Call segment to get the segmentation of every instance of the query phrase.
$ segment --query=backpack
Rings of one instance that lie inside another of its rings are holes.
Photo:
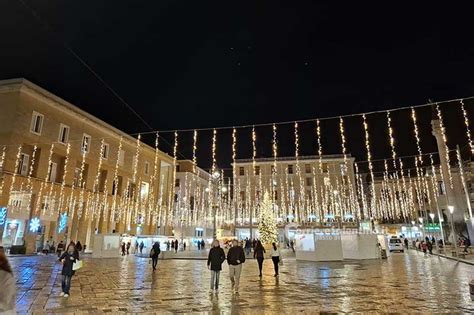
[[[155,251],[153,247],[150,251],[150,258],[151,258],[155,255]]]

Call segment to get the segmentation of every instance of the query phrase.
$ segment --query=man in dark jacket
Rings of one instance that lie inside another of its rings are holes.
[[[232,240],[232,246],[229,250],[227,257],[227,261],[229,265],[229,272],[230,278],[234,292],[234,293],[238,293],[239,288],[240,278],[242,267],[242,265],[245,261],[245,254],[243,248],[239,244],[237,240]]]
[[[161,253],[160,244],[159,242],[155,242],[150,252],[150,257],[152,260],[152,262],[153,272],[154,270],[155,272],[158,261],[159,254]]]
[[[219,276],[222,269],[222,264],[225,260],[225,254],[223,249],[221,248],[218,240],[214,240],[211,248],[209,252],[207,263],[208,268],[211,270],[211,291],[214,290],[217,292],[219,283]]]

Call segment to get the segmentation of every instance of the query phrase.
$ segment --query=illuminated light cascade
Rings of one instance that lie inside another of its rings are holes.
[[[3,172],[3,167],[5,159],[6,153],[6,146],[3,146],[2,153],[0,159],[0,168]],[[3,179],[0,179],[1,180],[0,189],[0,197],[3,193],[4,185],[5,181],[4,177]]]
[[[358,164],[354,162],[356,177],[356,181],[358,184],[358,196],[361,201],[362,205],[362,210],[359,206],[358,208],[359,212],[359,217],[364,219],[368,219],[369,217],[368,209],[367,205],[366,196],[364,191],[364,187],[362,177],[359,172]]]
[[[61,213],[64,200],[64,189],[66,184],[66,180],[68,172],[69,158],[70,150],[71,146],[70,143],[67,143],[66,148],[66,153],[63,170],[63,175],[60,189],[59,200],[59,213]]]
[[[271,193],[273,204],[276,204],[277,200],[276,199],[277,196],[274,194],[276,193],[275,189],[277,186],[277,155],[278,151],[277,142],[277,129],[276,124],[272,124],[272,145],[273,161],[273,165],[272,163],[273,168],[271,173],[270,182]]]
[[[199,178],[199,174],[197,171],[197,154],[196,156],[197,149],[198,131],[194,129],[193,134],[193,150],[192,154],[193,168],[193,194],[194,198],[193,202],[194,202],[192,214],[192,218],[191,219],[195,226],[197,226],[198,222],[199,209],[200,209],[197,204],[197,202],[198,198],[195,197],[199,195],[198,184],[196,183],[196,179]]]
[[[465,193],[467,207],[468,207],[469,214],[471,222],[474,223],[473,218],[473,214],[470,199],[468,192],[467,194],[468,191],[464,174],[464,169],[461,156],[461,153],[458,146],[456,152],[461,180],[462,186]]]
[[[119,140],[119,144],[117,152],[117,157],[114,170],[113,183],[112,182],[113,187],[113,191],[114,193],[112,199],[112,207],[111,211],[110,220],[111,223],[115,223],[118,218],[120,218],[120,214],[118,213],[117,212],[117,195],[119,195],[118,188],[118,170],[120,162],[120,153],[121,155],[123,137],[121,136]]]
[[[400,186],[397,168],[397,158],[395,142],[394,134],[391,122],[392,122],[390,114],[390,111],[387,111],[387,124],[389,140],[394,171],[393,173],[396,187],[396,190],[399,194],[398,198],[396,198],[395,203],[395,207],[398,215],[404,217],[403,208],[404,208],[403,197]],[[401,177],[404,178],[401,170]]]
[[[101,141],[98,160],[98,165],[94,182],[93,186],[93,190],[94,200],[92,203],[92,210],[90,214],[93,221],[96,217],[100,217],[100,208],[98,214],[97,212],[99,197],[97,193],[99,189],[99,181],[101,170],[103,159],[103,155],[105,143],[103,138]],[[89,215],[89,209],[87,209],[86,216],[87,218]]]
[[[84,177],[85,164],[86,152],[87,151],[83,150],[82,157],[81,165],[78,183],[79,183],[79,188],[81,189],[79,197],[79,202],[78,212],[77,214],[79,220],[82,216],[82,215],[84,204],[84,186],[85,186],[83,181]]]
[[[155,151],[153,167],[153,171],[152,175],[150,179],[150,196],[148,199],[148,209],[146,218],[145,223],[150,224],[158,223],[157,220],[157,212],[156,210],[157,206],[155,196],[156,195],[155,191],[156,181],[158,177],[159,150],[158,146],[159,144],[159,134],[157,131],[155,138]]]
[[[351,213],[349,213],[352,217],[352,209],[356,208],[354,192],[349,172],[348,173],[349,168],[347,155],[346,142],[344,123],[343,119],[341,116],[339,119],[339,125],[341,141],[341,147],[344,160],[344,166],[343,171],[341,168],[341,174],[344,196],[346,199],[346,187],[349,194],[348,199],[349,197],[346,207],[347,208],[351,209]]]
[[[402,203],[403,201],[403,207],[405,210],[404,214],[408,221],[409,221],[412,216],[412,214],[408,198],[408,188],[406,182],[406,180],[404,174],[404,166],[403,162],[401,158],[399,158],[400,172],[400,174],[402,182],[403,193],[401,193]]]
[[[370,142],[369,135],[368,126],[365,114],[362,115],[363,120],[363,124],[365,135],[365,143],[367,155],[367,159],[371,181],[371,198],[369,208],[369,216],[371,217],[375,215],[375,217],[379,217],[378,209],[376,207],[376,203],[375,184],[373,170],[372,160],[370,146]]]
[[[321,223],[325,219],[328,214],[328,209],[327,196],[325,193],[326,190],[325,187],[323,169],[323,164],[322,160],[323,156],[323,148],[321,140],[321,130],[320,121],[318,118],[316,121],[316,125],[317,145],[319,173],[321,178],[323,179],[323,183],[324,184],[320,185],[321,191],[321,195],[322,209],[320,209],[320,219]]]
[[[139,216],[137,205],[137,201],[139,202],[141,200],[140,191],[140,179],[137,180],[138,167],[141,148],[141,136],[142,135],[138,134],[136,144],[136,149],[135,156],[133,162],[133,170],[131,183],[135,184],[135,192],[132,197],[131,204],[132,202],[131,209],[126,217],[128,217],[127,221],[128,225],[132,223],[132,217],[134,223],[138,223],[138,214]]]
[[[447,170],[450,188],[453,189],[453,180],[451,170],[450,161],[449,148],[447,144],[447,138],[445,129],[443,121],[442,113],[440,109],[438,104],[436,104],[437,115],[440,123],[440,127],[441,133],[445,148],[445,155],[447,166]]]
[[[304,208],[305,190],[300,167],[299,156],[299,141],[298,124],[296,121],[294,125],[295,143],[295,148],[296,170],[296,176],[298,180],[299,186],[299,196],[298,201],[295,208],[295,222],[299,222],[303,216],[307,217],[308,216],[301,212],[305,209]]]
[[[14,191],[14,187],[16,179],[17,173],[19,166],[20,159],[22,150],[22,145],[20,144],[18,148],[15,163],[15,168],[12,177],[12,181],[10,187],[10,192],[13,191]]]
[[[256,143],[257,139],[256,134],[255,127],[252,127],[251,137],[252,141],[252,171],[253,177],[252,175],[252,180],[255,184],[255,188],[254,199],[249,205],[250,216],[252,220],[252,218],[254,213],[254,208],[255,210],[255,217],[258,215],[256,207],[257,205],[258,195],[258,191],[256,183],[256,153],[257,155]],[[251,187],[250,185],[247,187]]]
[[[30,165],[27,177],[27,183],[26,190],[28,194],[28,200],[27,204],[30,205],[31,203],[32,195],[33,193],[32,176],[34,169],[35,161],[36,159],[37,145],[34,145],[31,162]]]
[[[50,176],[52,164],[51,161],[53,153],[54,148],[54,144],[55,143],[51,144],[48,159],[48,165],[47,172],[45,176],[44,181],[41,183],[37,199],[38,200],[37,204],[41,207],[43,195],[43,189],[46,189],[47,183]],[[45,207],[41,213],[42,215],[46,215],[45,209],[50,208],[51,199],[50,201],[49,199],[46,205],[45,203]]]
[[[466,128],[466,134],[471,151],[471,155],[472,154],[474,153],[474,147],[472,141],[469,121],[467,113],[465,109],[463,100],[460,101],[460,102],[463,115],[464,121]]]

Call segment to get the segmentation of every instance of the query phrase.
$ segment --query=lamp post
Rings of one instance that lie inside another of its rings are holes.
[[[456,254],[456,258],[457,256],[457,248],[456,235],[455,231],[453,215],[454,211],[454,206],[450,205],[449,204],[448,209],[450,213],[451,225],[451,229],[453,237],[453,241]]]

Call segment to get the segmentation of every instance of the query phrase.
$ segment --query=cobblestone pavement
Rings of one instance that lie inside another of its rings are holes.
[[[425,258],[422,254],[411,251],[409,253],[392,255],[388,260],[358,261],[335,263],[298,262],[293,259],[286,259],[279,278],[274,278],[271,259],[264,260],[264,277],[259,280],[256,260],[248,259],[244,266],[241,281],[241,292],[237,295],[231,293],[227,265],[222,272],[220,292],[216,295],[208,293],[210,275],[203,260],[177,260],[173,259],[160,261],[158,271],[153,273],[147,259],[130,256],[124,258],[104,259],[84,258],[85,266],[73,278],[70,298],[60,297],[60,266],[53,256],[15,257],[10,259],[17,277],[18,294],[17,299],[17,310],[21,313],[110,313],[114,314],[127,313],[199,312],[222,313],[293,313],[298,311],[313,313],[320,311],[329,312],[411,312],[434,313],[444,312],[467,313],[474,312],[474,303],[470,299],[468,283],[474,275],[474,267],[435,256]]]

